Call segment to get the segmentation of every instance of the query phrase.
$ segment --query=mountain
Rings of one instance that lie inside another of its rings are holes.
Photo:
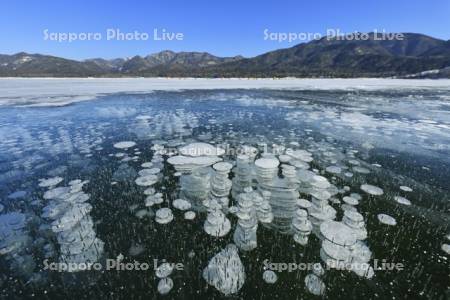
[[[450,57],[450,40],[443,43],[436,47],[430,49],[424,52],[419,56],[424,57]]]
[[[450,65],[450,42],[416,33],[403,33],[403,40],[380,39],[376,34],[370,33],[367,40],[355,39],[355,35],[350,35],[345,39],[326,37],[297,45],[290,48],[273,51],[252,58],[234,57],[218,57],[205,52],[174,52],[168,50],[145,56],[107,60],[99,58],[78,61],[38,54],[19,53],[12,55],[0,55],[0,76],[150,76],[193,77],[283,77],[287,76],[306,77],[388,77],[392,76],[403,77],[432,70],[446,70]],[[448,74],[445,71],[438,74]]]
[[[71,60],[47,55],[35,54],[30,54],[23,52],[12,55],[0,55],[0,76],[49,77],[47,76],[58,77],[115,76],[166,76],[172,72],[178,72],[181,74],[189,74],[189,70],[217,65],[228,62],[233,62],[242,59],[242,56],[230,57],[218,57],[205,52],[175,52],[167,50],[143,57],[139,56],[124,59],[120,58],[108,60],[100,58],[89,59],[82,61]]]
[[[112,73],[121,71],[124,64],[128,59],[119,58],[115,59],[108,60],[100,58],[96,58],[92,59],[88,59],[83,61],[87,63],[92,63],[96,65],[101,68],[104,72],[110,72]]]
[[[450,66],[449,42],[419,34],[405,33],[403,40],[377,40],[372,32],[368,40],[344,40],[330,39],[326,37],[306,43],[300,44],[290,48],[277,50],[255,57],[221,65],[220,68],[211,68],[202,71],[206,74],[221,74],[227,76],[234,76],[238,74],[246,76],[297,76],[301,77],[308,76],[346,77],[365,76],[389,76],[416,73],[432,69],[439,69]]]
[[[22,52],[12,55],[0,55],[0,76],[6,76],[45,77],[53,76],[56,77],[72,77],[79,76],[83,77],[88,76],[100,76],[104,73],[104,69],[92,62],[81,62],[52,56],[37,54],[29,54]]]
[[[181,72],[204,67],[217,65],[228,62],[235,62],[243,58],[239,56],[233,57],[218,57],[205,52],[181,52],[177,53],[172,51],[167,50],[161,52],[149,55],[144,57],[136,56],[124,63],[122,70],[123,74],[132,74],[137,75],[163,73],[169,73],[173,71]]]

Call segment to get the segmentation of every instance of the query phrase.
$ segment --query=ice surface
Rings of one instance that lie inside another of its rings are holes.
[[[52,106],[66,105],[74,102],[90,100],[102,95],[121,92],[130,92],[141,93],[159,90],[213,89],[254,89],[258,88],[275,89],[312,90],[357,90],[404,89],[433,89],[437,88],[448,89],[450,85],[450,80],[428,80],[376,79],[281,79],[277,80],[267,79],[195,79],[191,78],[179,79],[151,78],[119,78],[115,79],[99,78],[76,79],[70,78],[1,78],[0,83],[0,105]]]
[[[435,273],[413,271],[416,261],[418,270],[431,261],[437,270],[442,269],[448,242],[433,224],[448,224],[446,196],[433,186],[444,188],[436,176],[436,168],[444,175],[448,169],[438,160],[405,159],[404,152],[416,151],[419,147],[447,159],[448,113],[448,93],[441,90],[429,91],[410,89],[403,93],[412,95],[410,100],[398,96],[397,90],[369,93],[365,90],[351,91],[298,92],[257,90],[156,92],[143,95],[114,95],[98,101],[57,108],[0,107],[4,115],[0,115],[0,152],[6,157],[0,164],[2,209],[8,214],[18,208],[31,215],[33,235],[28,235],[26,230],[0,230],[4,234],[15,236],[0,247],[2,253],[16,253],[27,269],[29,259],[21,254],[28,249],[41,249],[45,257],[67,257],[81,263],[98,255],[84,250],[103,246],[92,229],[100,230],[99,236],[107,242],[109,252],[115,255],[131,244],[130,255],[139,255],[148,247],[149,253],[186,263],[184,254],[189,253],[189,265],[203,269],[206,263],[204,253],[218,248],[204,247],[201,243],[213,240],[221,245],[233,239],[240,252],[254,250],[245,254],[245,266],[266,253],[274,260],[317,261],[318,254],[330,266],[346,260],[356,264],[369,262],[373,255],[369,245],[374,247],[373,257],[382,259],[384,254],[403,258],[411,275],[406,277],[413,290],[423,282],[429,282],[430,290],[440,290],[434,283]],[[325,274],[314,270],[313,274],[332,292],[338,289],[344,294],[350,294],[347,283],[336,284],[338,270]],[[202,291],[203,280],[191,280],[173,290],[168,278],[160,284],[177,296],[188,289]],[[388,292],[397,292],[395,272],[387,272],[375,283]],[[91,196],[83,192],[84,181],[67,177],[77,172],[90,179],[89,190],[93,197],[92,206],[86,203]],[[295,297],[289,289],[284,292],[285,276],[279,276],[280,283],[269,287],[287,297]],[[373,222],[378,213],[384,211],[401,219],[397,227],[383,226],[380,222],[396,225],[396,221],[381,215]],[[364,268],[355,272],[358,276],[370,278],[374,271],[368,263]],[[247,279],[251,284],[270,275],[257,272]],[[330,229],[320,232],[321,225],[342,217]],[[298,244],[307,246],[309,234],[315,235],[305,253]],[[398,247],[399,240],[413,243],[416,247]],[[265,253],[275,246],[294,250]],[[185,243],[184,234],[195,243],[194,249]],[[126,141],[118,150],[113,147],[120,141]],[[442,241],[434,248],[431,238]],[[410,177],[407,171],[411,168],[418,170]],[[415,204],[407,207],[395,203],[409,204],[409,198]],[[238,297],[249,296],[246,288]],[[308,272],[299,272],[302,281]],[[156,293],[156,286],[145,294]],[[339,245],[351,239],[351,245]],[[177,274],[176,283],[184,276]],[[93,218],[87,217],[93,209]]]

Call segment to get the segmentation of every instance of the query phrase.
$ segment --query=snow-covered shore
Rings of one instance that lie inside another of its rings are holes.
[[[57,106],[66,105],[74,102],[90,100],[102,95],[117,93],[146,93],[158,90],[212,89],[281,89],[304,90],[369,90],[392,89],[406,89],[410,90],[425,89],[450,89],[450,80],[424,80],[402,79],[374,79],[370,78],[352,79],[296,79],[292,78],[280,79],[249,79],[233,78],[227,79],[163,78],[0,78],[0,105],[35,106]]]

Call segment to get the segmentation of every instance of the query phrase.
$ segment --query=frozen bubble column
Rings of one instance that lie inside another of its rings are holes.
[[[253,197],[253,191],[251,187],[247,187],[244,193],[241,193],[238,197],[238,210],[236,214],[238,218],[238,222],[233,236],[234,243],[242,250],[246,251],[250,251],[257,247],[257,234],[258,220],[252,197]]]
[[[170,157],[167,161],[174,166],[177,171],[185,173],[181,176],[180,181],[181,187],[180,194],[180,198],[185,198],[191,201],[193,208],[197,210],[206,210],[202,203],[203,201],[207,200],[211,190],[211,170],[210,166],[222,160],[219,156],[224,154],[225,150],[207,143],[192,143],[178,149],[181,155]]]
[[[252,183],[252,162],[251,158],[247,155],[238,155],[236,159],[236,166],[233,171],[235,176],[232,181],[232,195],[234,199],[237,199],[238,195],[244,192],[245,187],[251,187]]]
[[[319,296],[323,295],[325,292],[326,287],[321,277],[322,276],[324,275],[325,271],[320,263],[315,263],[313,266],[313,272],[309,274],[305,277],[305,286],[307,291],[314,295]]]
[[[36,265],[31,254],[29,252],[32,241],[26,228],[27,224],[26,216],[24,214],[17,212],[12,212],[0,215],[0,256],[6,261],[8,266],[13,274],[23,277],[27,279],[31,277],[34,269]]]
[[[257,217],[259,222],[266,226],[272,222],[274,218],[272,211],[272,209],[269,200],[270,202],[271,193],[267,191],[263,191],[262,196],[257,192],[255,192],[255,196],[253,200],[255,208],[256,208]]]
[[[373,268],[368,263],[371,256],[371,252],[365,244],[357,240],[357,236],[352,229],[341,222],[331,221],[325,221],[320,226],[320,231],[323,238],[320,253],[321,258],[330,268],[343,269],[350,264],[352,266],[351,270],[361,277],[371,278],[374,274]]]
[[[312,229],[312,225],[310,221],[308,219],[308,215],[306,210],[301,209],[297,209],[292,221],[292,229],[294,233],[294,237],[293,237],[295,242],[301,245],[307,245],[310,233],[311,233]]]
[[[221,205],[225,212],[228,210],[229,202],[229,196],[232,184],[231,180],[227,178],[232,167],[232,164],[225,162],[220,162],[213,165],[214,174],[211,180],[211,190],[209,200],[214,200]]]
[[[324,222],[330,220],[334,220],[336,217],[336,210],[329,205],[329,200],[332,195],[327,189],[331,187],[331,185],[326,178],[318,175],[313,175],[308,181],[310,185],[307,192],[311,195],[312,203],[311,207],[308,208],[309,218],[313,226],[313,231],[320,239],[320,225]]]
[[[180,198],[184,198],[190,200],[193,208],[198,211],[204,211],[205,209],[203,203],[208,197],[210,192],[211,186],[210,179],[211,181],[211,174],[209,166],[208,168],[197,168],[193,170],[191,174],[183,174],[180,178],[180,183],[181,187],[180,192]]]
[[[364,220],[362,215],[358,212],[354,211],[346,210],[343,217],[342,222],[353,230],[358,240],[365,240],[367,237],[367,229],[366,231]]]
[[[94,263],[100,259],[103,253],[104,248],[104,244],[101,240],[97,238],[93,226],[93,222],[89,214],[92,208],[90,204],[84,202],[89,199],[89,195],[85,194],[81,189],[83,184],[75,183],[67,187],[60,187],[48,190],[44,195],[44,199],[50,200],[49,204],[43,209],[43,217],[52,221],[51,228],[56,237],[60,247],[60,262],[70,264]],[[78,271],[77,267],[69,269],[70,272]]]
[[[230,221],[226,218],[225,214],[221,210],[221,205],[214,200],[211,200],[211,205],[208,209],[208,214],[204,224],[204,229],[206,233],[212,236],[217,237],[222,237],[226,235],[231,229],[231,225]]]
[[[270,198],[269,200],[274,218],[270,225],[270,227],[277,230],[282,233],[291,233],[291,229],[292,219],[296,209],[296,201],[299,197],[298,187],[296,175],[294,167],[285,165],[282,169],[283,178],[277,177],[279,161],[275,158],[264,158],[255,161],[256,175],[258,183],[258,188],[261,193],[270,192]]]
[[[359,276],[369,278],[373,276],[374,272],[372,267],[367,263],[370,261],[372,254],[369,248],[364,241],[367,237],[367,231],[365,227],[365,223],[363,217],[359,212],[353,211],[344,211],[344,216],[342,220],[342,223],[349,227],[355,235],[357,241],[354,246],[350,248],[352,259],[352,263],[356,266],[351,270]]]

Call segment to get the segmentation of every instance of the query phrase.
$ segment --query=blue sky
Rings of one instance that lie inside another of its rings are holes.
[[[144,55],[167,49],[178,51],[206,51],[219,56],[232,56],[240,54],[250,57],[275,49],[293,46],[298,42],[293,43],[264,40],[264,30],[271,32],[298,32],[325,33],[328,28],[339,29],[345,32],[367,32],[376,29],[391,32],[418,32],[444,39],[450,39],[450,1],[446,0],[409,1],[401,0],[390,0],[364,1],[360,0],[338,1],[325,1],[321,0],[307,1],[296,0],[280,1],[237,1],[233,0],[221,1],[169,1],[102,1],[92,0],[88,1],[44,0],[39,1],[4,0],[0,1],[0,53],[10,54],[22,51],[33,53],[41,53],[77,59],[97,57],[111,58],[138,55]],[[51,32],[98,32],[102,34],[102,39],[98,41],[83,41],[67,42],[45,41],[43,32],[46,28]],[[135,31],[151,33],[148,41],[106,41],[106,32],[107,28],[117,28],[123,32]],[[153,31],[154,29],[181,32],[184,36],[183,41],[153,41]]]

